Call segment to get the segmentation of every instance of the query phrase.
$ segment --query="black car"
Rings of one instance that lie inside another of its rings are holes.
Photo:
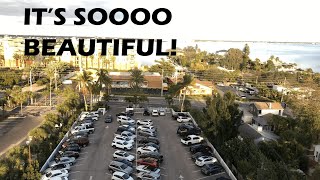
[[[224,168],[220,165],[215,163],[213,164],[207,164],[202,167],[201,170],[202,173],[208,176],[211,175],[217,174],[224,171]]]
[[[90,135],[86,132],[80,131],[81,132],[77,132],[73,134],[71,134],[73,135],[69,137],[72,138],[78,136],[87,137]]]
[[[59,156],[62,157],[71,157],[78,158],[79,156],[79,152],[71,151],[64,151],[60,153],[63,153]]]
[[[144,153],[139,156],[139,158],[145,158],[149,157],[157,159],[160,163],[161,162],[163,161],[163,155],[159,154],[161,153],[155,152],[147,152],[149,153]]]
[[[147,109],[145,109],[143,113],[143,116],[150,116],[151,114],[149,110]]]
[[[126,112],[129,117],[135,116],[134,115],[134,111],[132,110],[130,110]]]
[[[129,129],[130,128],[124,127],[120,126],[122,127],[118,127],[115,134],[120,134],[124,131],[127,131],[132,133],[133,134],[137,133],[136,132]]]
[[[190,157],[194,160],[195,160],[199,157],[204,156],[212,156],[212,153],[208,152],[197,152]]]
[[[80,152],[81,150],[80,146],[76,144],[78,146],[69,146],[63,149],[63,151],[71,151]]]
[[[201,152],[205,153],[208,152],[212,153],[212,149],[207,145],[203,144],[196,144],[198,145],[194,145],[190,147],[190,152],[193,154],[197,152]]]
[[[144,137],[138,140],[139,145],[140,144],[144,144],[149,143],[151,142],[157,144],[158,146],[160,142],[159,141],[157,138],[149,137]]]
[[[189,117],[187,114],[183,113],[179,112],[181,113],[172,114],[172,118],[175,120],[178,120],[176,119],[180,116],[185,117]]]
[[[122,162],[123,163],[131,167],[133,167],[133,163],[125,159],[119,158],[115,158],[114,161]]]
[[[201,129],[197,127],[183,124],[184,125],[180,125],[177,130],[177,134],[179,134],[181,136],[196,135],[200,135],[201,133]]]
[[[113,115],[107,115],[105,121],[105,123],[111,123],[113,119],[112,116]]]

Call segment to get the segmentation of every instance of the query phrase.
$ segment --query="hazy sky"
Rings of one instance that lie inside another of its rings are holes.
[[[319,21],[320,13],[319,8],[320,3],[316,0],[240,0],[211,0],[185,1],[179,0],[139,1],[129,0],[125,1],[97,0],[24,0],[0,0],[0,22],[2,22],[0,30],[0,34],[22,34],[45,35],[97,36],[116,37],[153,38],[161,38],[221,40],[268,41],[320,42],[320,28]],[[159,7],[164,7],[170,9],[173,15],[172,20],[168,25],[162,26],[154,25],[151,21],[148,25],[138,26],[128,22],[126,25],[118,26],[112,25],[108,20],[105,25],[99,26],[90,25],[78,26],[73,26],[73,10],[79,7],[84,7],[88,10],[96,7],[105,8],[109,13],[111,9],[119,7],[126,8],[130,13],[133,9],[142,7],[148,9],[152,12]],[[46,17],[46,25],[38,26],[27,26],[23,25],[24,15],[24,8],[28,7],[50,7],[55,8],[62,7],[67,8],[68,16],[67,25],[61,26],[53,26],[54,16]]]

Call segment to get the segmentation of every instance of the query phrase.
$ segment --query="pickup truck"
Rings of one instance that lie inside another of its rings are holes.
[[[75,128],[71,130],[71,133],[74,134],[79,132],[83,132],[88,133],[90,134],[94,132],[95,129],[93,127],[83,126],[76,126]]]

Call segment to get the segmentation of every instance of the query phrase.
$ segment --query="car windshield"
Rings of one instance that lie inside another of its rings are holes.
[[[130,155],[128,153],[124,153],[123,155],[124,157],[128,157]]]
[[[128,166],[125,164],[123,164],[119,167],[122,169],[126,169]]]
[[[126,145],[129,143],[125,142],[122,144]]]
[[[131,177],[127,174],[124,174],[122,177],[125,179],[129,179]]]

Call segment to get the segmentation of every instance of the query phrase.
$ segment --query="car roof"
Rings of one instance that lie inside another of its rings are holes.
[[[123,154],[127,153],[127,152],[120,150],[116,150],[115,153],[118,153]]]
[[[111,161],[110,165],[116,165],[120,166],[124,164],[124,163],[117,161]]]
[[[125,174],[126,174],[126,173],[118,171],[117,171],[113,173],[113,175],[117,175],[122,176]]]

